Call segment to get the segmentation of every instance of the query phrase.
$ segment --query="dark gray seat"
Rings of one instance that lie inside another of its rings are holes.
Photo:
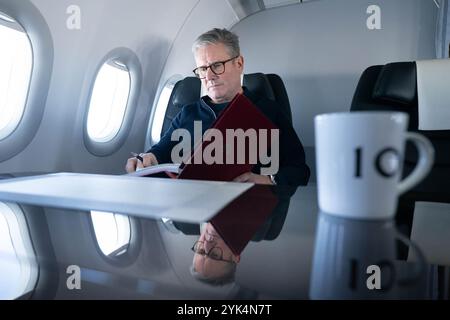
[[[243,78],[243,84],[252,92],[259,96],[278,102],[283,112],[292,124],[292,115],[288,96],[283,81],[278,75],[274,74],[253,73],[251,74],[245,74]],[[170,126],[171,122],[184,105],[194,102],[200,97],[201,87],[201,83],[199,79],[195,77],[187,77],[176,83],[170,97],[164,120],[163,127],[161,133],[164,133]],[[271,223],[267,225],[268,229],[264,233],[268,239],[275,238],[279,233],[284,222],[285,214],[283,215],[277,215],[276,223]],[[196,224],[174,222],[175,227],[187,234],[199,234],[199,226]]]
[[[435,162],[429,175],[419,184],[400,198],[396,217],[398,224],[410,228],[412,221],[415,201],[450,202],[450,130],[424,131],[418,129],[418,106],[416,62],[398,62],[384,65],[371,66],[364,71],[361,76],[355,92],[351,106],[351,111],[361,111],[378,110],[407,112],[410,118],[408,131],[418,132],[426,136],[433,144],[435,151]],[[407,143],[405,154],[403,176],[409,175],[417,162],[417,152],[411,143]],[[404,232],[409,233],[410,229]]]
[[[198,100],[200,96],[201,88],[201,83],[199,79],[195,77],[187,77],[182,80],[178,81],[175,85],[170,96],[166,111],[162,128],[161,133],[162,134],[168,130],[172,121],[181,110],[183,106],[194,102]]]
[[[291,109],[288,96],[284,84],[282,80],[278,75],[274,74],[253,73],[251,74],[245,74],[243,78],[243,85],[249,89],[249,90],[257,95],[277,102],[285,115],[292,125],[292,116]]]
[[[378,110],[393,111],[399,111],[408,113],[410,120],[408,130],[421,133],[427,137],[432,143],[435,149],[435,162],[429,175],[417,186],[411,190],[410,194],[414,194],[419,199],[425,201],[441,201],[450,202],[450,130],[423,131],[418,129],[418,110],[416,62],[398,62],[384,65],[372,66],[366,69],[363,73],[360,79],[354,95],[350,111]],[[404,175],[409,174],[417,162],[417,153],[414,147],[408,143],[405,156]]]

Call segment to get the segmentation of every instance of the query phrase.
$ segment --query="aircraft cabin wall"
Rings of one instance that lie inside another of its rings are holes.
[[[138,151],[142,149],[149,114],[163,66],[173,40],[196,1],[134,1],[130,4],[115,0],[48,1],[44,0],[22,1],[0,0],[0,11],[13,5],[18,13],[29,7],[36,7],[36,12],[42,16],[49,28],[54,48],[53,68],[44,112],[40,126],[33,139],[20,153],[7,160],[0,163],[0,172],[65,171],[108,173],[123,173],[125,160],[129,157],[130,151]],[[137,102],[130,107],[132,120],[129,124],[130,130],[123,144],[118,146],[106,156],[95,155],[85,146],[84,129],[90,93],[97,72],[105,58],[116,48],[127,48],[124,53],[133,52],[137,59],[136,73],[140,74],[141,79],[137,87]],[[68,29],[67,24],[70,15],[66,11],[72,5],[76,5],[80,8],[81,20],[80,29]]]
[[[0,12],[3,7],[18,6],[17,13],[24,7],[35,6],[48,26],[53,44],[54,58],[46,104],[40,126],[31,142],[19,153],[0,163],[0,172],[43,171],[65,171],[107,173],[122,173],[130,151],[140,152],[150,145],[150,128],[148,123],[160,92],[167,80],[175,75],[190,76],[194,65],[191,49],[192,42],[200,33],[216,26],[230,28],[240,36],[242,52],[245,58],[245,73],[262,72],[279,74],[284,80],[291,103],[294,125],[306,149],[308,164],[314,168],[314,140],[313,117],[321,113],[348,110],[359,77],[363,70],[370,65],[390,62],[431,58],[435,57],[435,31],[437,8],[432,1],[379,0],[375,3],[381,8],[381,30],[369,30],[365,24],[369,15],[366,11],[373,1],[349,0],[341,1],[323,0],[263,10],[241,20],[229,1],[175,1],[153,1],[135,0],[126,4],[117,0],[86,0],[68,1],[26,0],[22,1],[0,0]],[[139,84],[135,90],[135,99],[127,112],[130,120],[115,148],[90,148],[85,136],[85,125],[90,95],[96,73],[107,57],[111,57],[116,53],[124,55],[131,60]],[[72,5],[77,5],[81,11],[81,28],[72,30],[66,26],[70,15],[66,10]]]
[[[311,167],[315,167],[314,148],[314,116],[323,113],[349,111],[351,103],[359,78],[364,70],[371,65],[393,62],[435,58],[435,30],[437,9],[433,2],[420,0],[406,1],[393,0],[375,1],[381,10],[381,30],[369,30],[366,25],[366,21],[369,16],[366,12],[367,8],[375,2],[368,0],[347,0],[343,1],[323,0],[269,10],[249,17],[236,25],[233,29],[240,37],[245,63],[246,72],[278,73],[284,81],[291,105],[294,126],[304,145],[308,163]]]

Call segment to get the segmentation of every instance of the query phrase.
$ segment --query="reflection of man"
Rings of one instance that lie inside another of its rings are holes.
[[[254,169],[235,178],[235,181],[244,182],[252,182],[261,184],[298,185],[306,185],[309,179],[310,171],[305,162],[305,156],[303,147],[291,124],[282,111],[281,107],[275,102],[255,95],[241,86],[241,75],[243,74],[244,60],[240,50],[238,37],[233,33],[225,29],[213,29],[199,36],[193,46],[193,50],[197,67],[194,72],[201,81],[207,96],[203,97],[196,102],[185,106],[172,122],[168,131],[162,136],[161,140],[146,153],[141,155],[142,161],[132,158],[128,159],[126,166],[127,172],[132,172],[139,168],[162,163],[172,162],[171,157],[172,148],[179,142],[171,140],[172,132],[179,128],[187,129],[194,137],[194,121],[202,121],[202,128],[203,132],[210,127],[219,114],[238,93],[242,93],[248,98],[280,129],[279,162],[280,166],[277,174],[270,176],[260,174],[260,165],[256,165]],[[192,147],[195,141],[191,141]]]
[[[191,267],[191,273],[196,279],[215,285],[223,285],[234,281],[234,278],[237,264],[240,260],[240,255],[235,255],[215,230],[211,223],[207,223],[203,227],[198,241],[193,245],[192,249],[194,253],[193,263]]]
[[[236,269],[244,249],[250,241],[272,240],[276,239],[282,230],[289,207],[291,197],[298,188],[278,186],[274,187],[264,186],[254,186],[224,208],[207,223],[202,224],[201,228],[196,224],[178,222],[174,221],[173,225],[186,234],[200,234],[199,239],[194,244],[192,249],[195,253],[191,270],[192,275],[199,280],[217,285],[225,284],[233,281]]]

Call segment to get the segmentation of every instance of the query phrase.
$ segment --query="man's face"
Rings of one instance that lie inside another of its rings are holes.
[[[241,55],[239,57],[230,61],[225,63],[225,72],[219,75],[214,74],[211,70],[211,68],[208,68],[205,78],[201,80],[207,95],[211,98],[214,103],[221,103],[231,101],[237,93],[242,92],[241,81],[241,75],[243,71],[243,59]],[[204,66],[209,66],[213,63],[220,61],[224,61],[232,58],[223,44],[219,43],[200,47],[195,51],[195,58],[197,67]]]
[[[229,247],[226,245],[224,241],[218,234],[210,223],[207,223],[205,227],[202,230],[199,240],[204,242],[204,247],[207,253],[214,247],[218,247],[222,250],[223,254],[222,258],[229,261],[233,261],[237,264],[240,260],[240,255],[234,255]],[[227,265],[230,262],[223,261],[219,261],[215,260],[203,255],[198,254],[194,254],[194,259],[193,264],[195,270],[204,276],[211,278],[221,277],[228,270]]]

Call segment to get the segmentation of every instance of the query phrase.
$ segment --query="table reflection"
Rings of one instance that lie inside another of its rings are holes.
[[[404,298],[413,299],[426,298],[426,262],[423,254],[418,246],[402,235],[396,228],[393,220],[383,220],[379,221],[348,219],[330,215],[320,211],[318,219],[310,287],[310,298],[315,299],[400,299]],[[399,260],[399,243],[409,248],[415,262]]]
[[[44,290],[31,293],[37,297],[64,299],[97,298],[198,299],[448,299],[450,257],[447,249],[450,243],[450,203],[415,202],[407,209],[411,216],[411,232],[406,232],[391,220],[367,222],[336,217],[317,211],[317,187],[313,183],[305,187],[285,188],[266,186],[254,186],[230,203],[209,221],[193,224],[165,219],[154,219],[130,215],[129,243],[121,255],[104,254],[99,248],[90,212],[47,207],[21,206],[27,221],[39,265],[39,285]],[[80,266],[82,291],[69,290],[65,284],[68,278],[67,269],[71,265]],[[101,224],[115,238],[121,226]],[[399,235],[399,230],[411,237],[411,242]],[[374,277],[377,270],[369,266],[379,266],[380,279]],[[0,267],[6,265],[6,259],[0,259]]]
[[[277,238],[283,227],[289,207],[290,198],[295,192],[297,188],[260,186],[257,185],[247,191],[223,209],[209,221],[200,225],[178,222],[173,222],[174,226],[186,234],[199,234],[199,238],[191,248],[194,253],[192,264],[190,268],[191,274],[196,280],[216,286],[222,286],[235,281],[235,274],[245,248],[250,241],[273,240]]]

